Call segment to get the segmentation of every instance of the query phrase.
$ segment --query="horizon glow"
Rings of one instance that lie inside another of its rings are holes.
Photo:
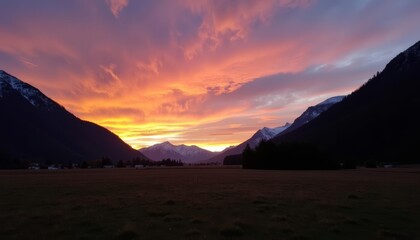
[[[400,1],[386,0],[323,1],[307,0],[233,0],[229,1],[183,0],[138,1],[130,0],[59,1],[43,0],[0,1],[0,68],[39,89],[78,117],[106,127],[136,149],[167,141],[176,144],[195,145],[213,151],[220,151],[229,146],[241,143],[262,127],[277,127],[292,121],[308,107],[333,96],[349,94],[379,71],[395,56],[420,39],[420,2],[413,0]]]

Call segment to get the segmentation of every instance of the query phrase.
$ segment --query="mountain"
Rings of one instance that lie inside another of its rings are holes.
[[[0,167],[12,167],[20,161],[50,162],[55,163],[80,162],[86,160],[93,160],[107,157],[115,161],[129,159],[135,157],[146,158],[142,154],[135,150],[125,143],[117,136],[108,130],[91,122],[81,120],[70,113],[63,107],[43,94],[40,90],[0,70],[0,110],[1,114],[0,121]]]
[[[291,126],[290,123],[286,123],[284,126],[273,128],[269,128],[265,127],[261,129],[258,130],[251,138],[247,140],[245,145],[246,147],[246,144],[249,144],[251,148],[255,148],[262,140],[265,140],[266,141],[271,139],[282,132],[289,128]]]
[[[274,128],[269,128],[265,127],[261,129],[260,129],[250,138],[244,142],[235,147],[230,147],[219,153],[216,155],[201,162],[206,163],[222,163],[225,157],[231,155],[241,154],[242,152],[245,148],[248,143],[252,148],[256,146],[263,140],[267,140],[271,139],[283,131],[287,129],[290,125],[291,124],[287,123],[285,125],[280,127]]]
[[[283,135],[296,129],[311,121],[327,110],[332,106],[337,103],[342,101],[345,97],[346,96],[336,96],[327,99],[324,101],[314,106],[307,108],[299,117],[295,119],[291,126],[284,131],[281,132],[280,135]]]
[[[198,147],[194,145],[193,146],[181,145],[174,145],[168,141],[162,143],[153,145],[149,147],[143,148],[139,150],[143,154],[151,159],[156,160],[160,160],[169,158],[175,160],[181,160],[185,163],[193,163],[198,162],[202,160],[210,158],[217,154],[217,152],[212,152]]]
[[[420,41],[398,55],[388,63],[382,72],[378,73],[360,88],[310,122],[295,130],[283,135],[276,136],[273,141],[277,143],[286,142],[305,142],[314,144],[329,152],[338,159],[349,159],[358,164],[368,161],[411,162],[420,162],[419,150],[420,144],[418,138],[420,134],[420,126],[418,122],[418,109],[420,109]]]
[[[339,102],[344,99],[344,96],[337,96],[329,98],[322,102],[314,106],[308,108],[297,118],[296,118],[292,124],[287,123],[283,126],[275,128],[267,128],[265,127],[257,131],[251,138],[240,144],[234,148],[228,150],[221,153],[216,156],[205,161],[206,162],[214,162],[221,163],[226,156],[233,155],[241,154],[245,148],[248,143],[251,148],[255,148],[262,140],[266,140],[266,141],[295,129],[296,129],[307,123],[315,118],[335,104]]]

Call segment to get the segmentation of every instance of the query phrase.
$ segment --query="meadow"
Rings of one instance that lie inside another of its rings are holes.
[[[420,169],[365,169],[330,171],[281,171],[249,170],[230,168],[163,168],[138,170],[132,169],[96,169],[51,171],[41,170],[0,171],[0,239],[297,239],[420,239]]]

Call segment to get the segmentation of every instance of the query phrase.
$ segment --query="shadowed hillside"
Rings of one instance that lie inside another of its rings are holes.
[[[419,152],[420,146],[418,139],[420,135],[420,128],[417,118],[420,105],[420,41],[399,55],[389,62],[383,71],[377,74],[359,89],[309,123],[300,128],[281,136],[277,136],[272,140],[276,143],[289,142],[304,142],[314,144],[329,152],[336,158],[352,159],[359,164],[368,160],[398,162],[420,162]]]
[[[136,157],[145,157],[125,143],[117,136],[108,130],[93,123],[81,120],[70,113],[61,106],[44,95],[37,89],[0,70],[0,110],[1,114],[0,121],[0,130],[1,134],[0,141],[0,167],[17,167],[25,161],[50,162],[54,163],[61,162],[78,162],[106,157],[110,158],[114,161],[129,159]]]

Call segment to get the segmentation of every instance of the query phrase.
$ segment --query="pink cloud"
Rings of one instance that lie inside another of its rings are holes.
[[[106,2],[115,18],[119,18],[118,17],[122,10],[128,6],[128,4],[129,0],[106,0]]]
[[[258,22],[263,23],[268,23],[271,16],[278,8],[289,8],[306,7],[312,1],[306,0],[279,0],[251,1],[231,1],[227,4],[222,1],[204,1],[188,0],[183,3],[190,7],[191,11],[202,16],[202,22],[198,29],[197,39],[192,43],[183,47],[185,50],[185,57],[190,60],[197,54],[208,49],[213,51],[220,46],[225,41],[233,42],[238,40],[245,39],[251,30],[251,25]]]

